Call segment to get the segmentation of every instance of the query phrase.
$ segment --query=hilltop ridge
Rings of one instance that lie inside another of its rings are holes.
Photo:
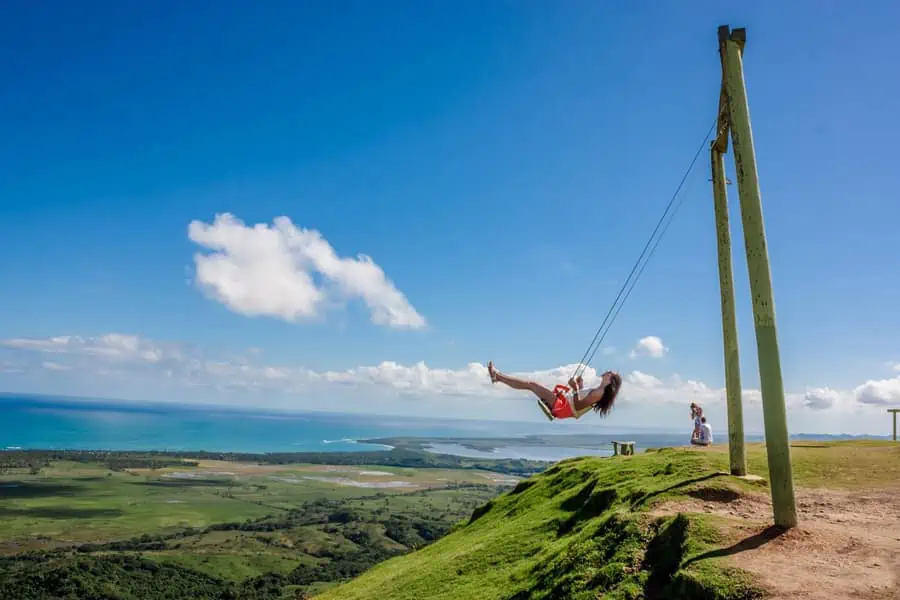
[[[350,600],[380,598],[395,600],[461,600],[638,599],[685,598],[731,600],[778,597],[791,585],[819,585],[862,598],[887,598],[897,584],[895,572],[900,565],[900,530],[895,530],[900,508],[895,492],[878,495],[877,490],[900,486],[900,445],[880,442],[828,442],[794,446],[795,475],[799,485],[870,490],[860,498],[797,487],[802,518],[800,527],[784,533],[772,527],[766,479],[748,480],[728,475],[724,449],[663,449],[627,457],[566,459],[477,509],[440,541],[410,554],[383,562],[350,582],[314,596],[316,600]],[[857,524],[866,529],[879,523],[884,533],[879,539],[856,537],[863,529],[847,529],[843,541],[863,540],[855,546],[837,542],[829,528],[849,519],[830,520],[828,511],[853,511],[856,500],[862,501]],[[812,561],[835,560],[840,555],[841,566],[810,582],[813,565],[796,559],[798,553]],[[764,446],[748,445],[751,473],[766,474]],[[784,565],[793,563],[794,577]],[[785,577],[766,576],[766,570]]]

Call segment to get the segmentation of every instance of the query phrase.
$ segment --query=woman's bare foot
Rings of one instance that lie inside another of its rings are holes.
[[[496,371],[495,369],[492,361],[489,361],[487,366],[491,380],[492,383],[495,383],[497,381],[496,376]]]

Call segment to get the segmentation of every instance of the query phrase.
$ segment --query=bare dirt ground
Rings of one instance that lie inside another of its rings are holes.
[[[726,517],[722,531],[726,539],[723,553],[734,565],[754,574],[773,599],[782,600],[819,599],[900,600],[900,490],[879,490],[845,492],[796,488],[799,526],[784,533],[772,527],[772,511],[769,496],[760,494],[731,494],[711,489],[697,489],[690,500],[669,501],[655,508],[654,514],[705,513]]]

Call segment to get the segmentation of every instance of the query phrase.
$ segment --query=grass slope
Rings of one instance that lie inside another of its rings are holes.
[[[766,492],[767,482],[749,482],[727,475],[727,448],[667,449],[628,457],[568,459],[518,485],[513,490],[490,501],[443,539],[419,551],[380,563],[356,579],[318,595],[315,600],[387,598],[394,600],[505,600],[681,598],[736,600],[762,597],[762,592],[745,572],[735,569],[716,550],[724,542],[712,517],[698,514],[654,515],[652,509],[656,503],[676,497],[732,497],[751,489]],[[792,452],[796,484],[850,488],[881,483],[900,474],[900,444],[834,442],[794,446]],[[748,461],[751,472],[766,475],[764,445],[748,445]]]
[[[608,598],[672,597],[676,590],[704,590],[714,585],[722,591],[701,596],[712,598],[751,598],[757,595],[748,578],[704,565],[678,569],[686,555],[704,551],[715,542],[715,531],[700,521],[694,522],[683,516],[655,519],[645,509],[662,496],[682,493],[697,485],[712,485],[720,465],[719,455],[665,450],[630,457],[569,459],[561,462],[474,511],[469,521],[435,544],[405,557],[384,562],[351,583],[319,595],[316,600],[377,598],[422,599],[538,600],[555,598],[594,599],[606,592]],[[728,485],[749,485],[734,478]]]

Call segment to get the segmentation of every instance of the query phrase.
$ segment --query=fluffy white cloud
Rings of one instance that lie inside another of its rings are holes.
[[[630,373],[626,378],[628,383],[637,385],[644,388],[650,389],[657,388],[662,385],[662,381],[654,376],[635,370]]]
[[[900,377],[890,379],[874,380],[870,380],[854,389],[854,395],[856,400],[863,404],[878,406],[883,406],[896,405],[900,404]]]
[[[646,336],[639,340],[630,355],[633,359],[641,355],[649,356],[655,358],[661,358],[668,352],[668,348],[665,346],[660,338],[656,336]]]
[[[275,218],[273,226],[258,224],[251,227],[227,213],[217,215],[212,224],[192,220],[188,228],[188,237],[210,253],[195,253],[196,283],[204,293],[238,313],[250,316],[274,316],[291,322],[317,317],[330,307],[343,299],[359,298],[367,305],[374,323],[395,328],[419,329],[425,327],[426,321],[386,276],[383,270],[368,256],[340,257],[318,231],[298,228],[286,217]]]
[[[875,380],[869,380],[850,390],[837,390],[826,387],[822,388],[808,388],[803,396],[802,403],[804,407],[815,410],[828,410],[836,412],[849,412],[860,406],[878,408],[900,405],[900,376],[892,378]]]
[[[805,391],[803,402],[806,407],[816,410],[827,410],[839,405],[844,400],[844,396],[839,391],[828,388],[812,388]]]
[[[471,363],[456,369],[430,367],[423,361],[408,366],[389,361],[342,370],[316,371],[299,366],[259,363],[259,352],[252,349],[245,356],[210,357],[195,349],[175,344],[164,344],[129,335],[109,334],[96,337],[66,336],[42,339],[0,339],[0,350],[5,349],[0,372],[17,375],[35,367],[51,378],[49,371],[66,371],[65,376],[119,381],[123,389],[149,389],[150,385],[161,386],[177,397],[184,391],[203,391],[211,394],[236,393],[240,399],[257,392],[262,401],[270,402],[272,393],[287,398],[280,406],[298,406],[292,399],[324,401],[330,411],[354,406],[356,411],[367,409],[374,398],[408,398],[418,406],[443,398],[456,403],[454,415],[501,416],[510,410],[520,414],[524,393],[490,381],[485,364]],[[617,406],[645,425],[659,421],[661,426],[691,402],[698,402],[710,412],[724,416],[725,389],[676,375],[661,377],[636,370],[623,374],[624,382]],[[788,414],[810,416],[810,423],[828,423],[828,428],[844,428],[847,418],[855,417],[860,428],[879,422],[885,405],[900,404],[900,376],[891,379],[871,380],[849,390],[837,390],[826,387],[809,388],[801,392],[786,391]],[[577,366],[573,364],[540,371],[508,373],[549,387],[567,381]],[[761,420],[761,395],[758,389],[743,389],[744,410]],[[585,385],[598,384],[601,376],[592,366],[584,370]],[[445,415],[447,403],[438,410]]]

